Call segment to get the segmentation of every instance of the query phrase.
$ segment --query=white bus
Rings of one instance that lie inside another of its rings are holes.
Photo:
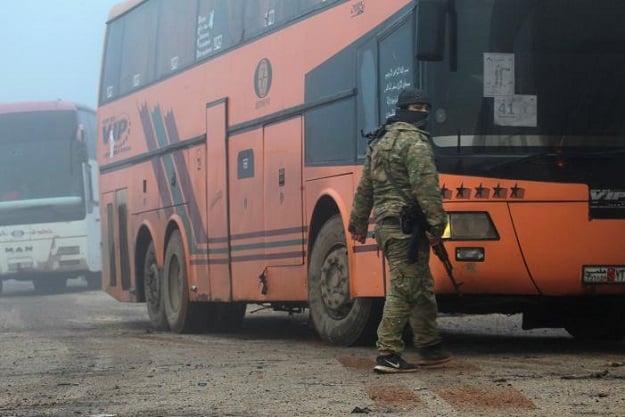
[[[68,102],[45,102],[0,104],[0,291],[3,281],[10,279],[32,281],[36,290],[59,290],[65,287],[68,278],[84,277],[91,288],[101,288],[101,242],[97,184],[95,112],[91,109]]]

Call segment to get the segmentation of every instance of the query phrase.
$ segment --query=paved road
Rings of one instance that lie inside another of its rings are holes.
[[[323,345],[311,330],[304,315],[292,316],[249,308],[242,330],[232,335],[179,335],[149,331],[143,305],[119,303],[100,291],[88,291],[78,283],[62,294],[38,294],[29,283],[6,282],[0,301],[0,416],[169,416],[340,416],[360,413],[375,416],[573,416],[582,415],[625,416],[625,344],[579,343],[560,330],[521,331],[520,317],[499,315],[440,318],[446,344],[456,357],[448,366],[406,375],[376,375],[371,370],[375,353],[372,347],[340,348]]]

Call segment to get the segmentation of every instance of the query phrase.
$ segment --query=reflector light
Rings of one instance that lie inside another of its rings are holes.
[[[455,249],[455,257],[457,261],[463,261],[480,262],[484,261],[485,257],[485,252],[484,248],[480,247],[460,247]]]

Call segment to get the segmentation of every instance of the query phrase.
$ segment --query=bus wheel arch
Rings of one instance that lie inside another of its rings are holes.
[[[322,339],[330,344],[345,346],[369,342],[378,318],[375,312],[375,303],[373,299],[367,298],[350,298],[350,283],[347,241],[341,216],[337,207],[335,212],[328,211],[327,201],[320,215],[311,222],[311,235],[309,247],[309,257],[307,287],[311,320],[317,332]]]

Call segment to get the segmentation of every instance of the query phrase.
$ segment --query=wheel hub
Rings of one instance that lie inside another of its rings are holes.
[[[329,315],[336,319],[344,318],[350,311],[352,304],[349,291],[349,274],[347,262],[347,252],[345,246],[339,246],[330,251],[324,260],[321,270],[320,285],[321,298]]]

